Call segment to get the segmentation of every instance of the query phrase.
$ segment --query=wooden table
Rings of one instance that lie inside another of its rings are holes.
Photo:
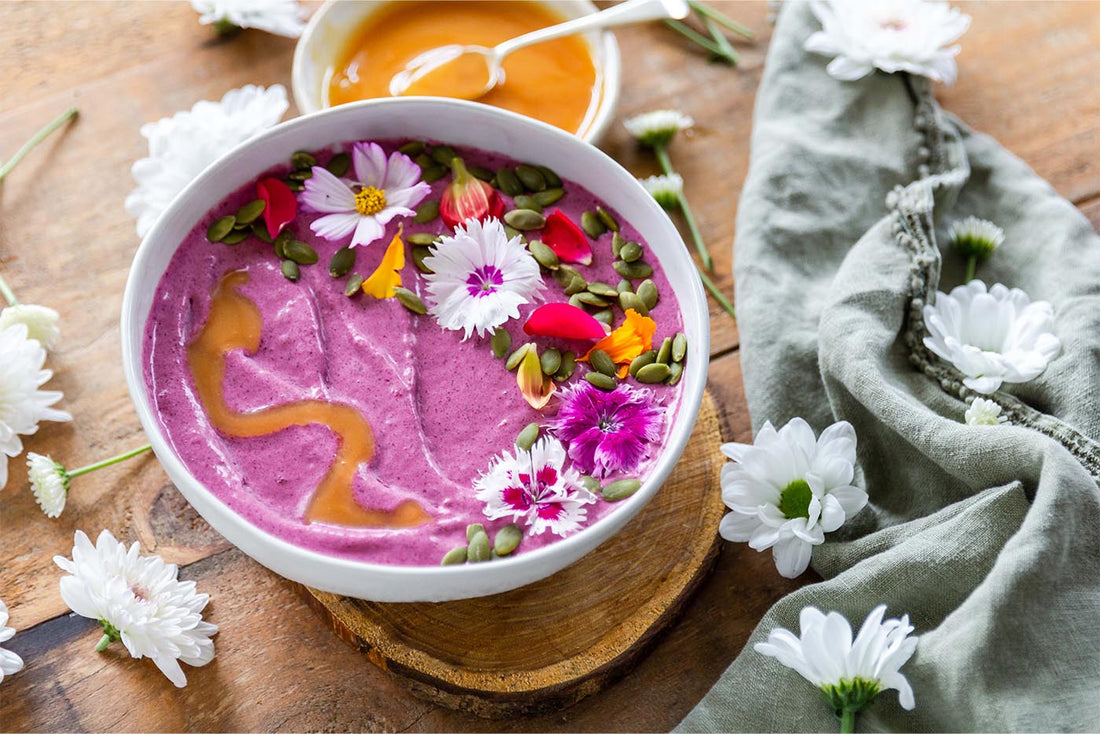
[[[800,584],[779,578],[768,556],[731,544],[683,617],[632,674],[604,692],[556,715],[497,722],[480,720],[424,703],[398,687],[364,657],[337,640],[289,584],[229,546],[191,510],[153,459],[145,458],[76,480],[65,515],[51,522],[37,510],[19,462],[13,461],[9,487],[0,496],[0,596],[8,603],[18,635],[7,646],[24,656],[27,669],[0,684],[0,729],[257,730],[350,729],[411,730],[663,730],[676,724],[734,658],[769,605]],[[0,158],[9,155],[40,126],[70,104],[80,107],[80,121],[28,157],[0,189],[0,270],[23,300],[51,305],[62,313],[65,338],[49,361],[74,423],[45,425],[26,444],[74,466],[145,442],[125,388],[119,354],[119,310],[124,282],[138,239],[122,201],[133,185],[128,167],[147,152],[138,126],[247,83],[288,85],[293,42],[256,32],[216,41],[186,3],[7,2],[0,4]],[[1037,2],[964,6],[975,21],[962,42],[959,83],[940,94],[946,108],[1006,144],[1098,223],[1100,214],[1100,3]],[[716,3],[759,33],[737,69],[711,63],[665,28],[638,26],[618,33],[625,61],[621,115],[672,106],[693,114],[699,126],[676,142],[671,152],[715,258],[718,282],[731,293],[731,247],[739,188],[746,172],[752,107],[770,33],[764,2]],[[177,691],[146,661],[131,661],[117,645],[103,655],[91,651],[99,635],[97,623],[69,615],[56,590],[60,573],[50,558],[69,553],[76,528],[94,535],[104,528],[184,566],[181,575],[212,596],[207,617],[220,626],[213,664],[187,669],[190,685]],[[743,441],[751,437],[741,381],[736,325],[714,308],[710,385],[722,408],[728,435]],[[640,176],[656,170],[617,125],[603,147]]]

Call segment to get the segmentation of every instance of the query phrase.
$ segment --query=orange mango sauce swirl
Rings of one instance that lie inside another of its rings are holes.
[[[538,3],[509,0],[417,0],[387,3],[369,16],[351,38],[331,71],[326,91],[328,104],[333,106],[362,99],[390,97],[389,81],[421,53],[453,44],[492,46],[509,39],[566,20]],[[504,59],[505,81],[476,101],[537,118],[572,133],[583,132],[598,106],[600,83],[588,44],[581,36],[571,36],[520,49]],[[486,78],[484,62],[473,56],[437,68],[405,93],[464,98],[470,89],[481,89]]]
[[[389,511],[362,507],[354,497],[353,482],[360,465],[371,460],[375,451],[375,440],[371,426],[362,414],[351,406],[317,400],[299,400],[250,412],[234,412],[225,402],[223,389],[227,354],[240,348],[253,355],[259,347],[263,320],[256,305],[236,289],[249,281],[248,272],[238,270],[229,273],[221,279],[212,296],[209,316],[195,339],[187,348],[188,361],[198,398],[214,428],[225,435],[242,438],[261,437],[293,427],[316,424],[328,427],[339,438],[339,447],[332,465],[309,500],[304,519],[306,523],[317,522],[354,527],[403,527],[420,525],[432,519],[415,500],[405,500]]]

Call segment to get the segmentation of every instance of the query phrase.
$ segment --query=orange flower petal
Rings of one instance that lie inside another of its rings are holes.
[[[642,316],[633,309],[627,309],[625,322],[595,344],[580,361],[587,361],[593,350],[600,349],[607,353],[614,362],[623,366],[619,371],[620,379],[626,375],[630,362],[642,353],[652,349],[652,342],[656,329],[656,322],[647,316]]]
[[[531,406],[537,410],[542,409],[549,401],[556,387],[554,381],[543,374],[536,346],[531,342],[520,348],[526,350],[524,356],[517,369],[517,383],[524,397]]]
[[[388,299],[395,297],[395,288],[402,285],[400,274],[405,265],[405,251],[400,228],[391,241],[378,267],[363,283],[362,288],[363,292],[377,299]]]

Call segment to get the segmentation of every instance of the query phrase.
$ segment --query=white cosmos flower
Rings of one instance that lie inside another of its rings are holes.
[[[214,647],[210,637],[219,631],[216,626],[202,620],[201,612],[209,600],[209,595],[197,593],[194,581],[180,582],[175,564],[167,564],[158,556],[141,556],[139,544],[135,542],[128,549],[116,540],[109,531],[103,529],[94,547],[83,531],[77,531],[71,560],[61,556],[54,556],[55,564],[71,575],[61,578],[60,590],[63,600],[76,614],[99,621],[104,630],[104,637],[96,648],[102,650],[111,642],[120,640],[133,658],[149,657],[173,684],[180,688],[186,685],[186,677],[180,666],[181,661],[193,666],[203,666],[213,659]]]
[[[70,486],[70,477],[64,467],[50,457],[32,452],[28,452],[27,458],[28,474],[32,491],[42,511],[50,518],[56,518],[61,514],[65,506]]]
[[[233,27],[258,29],[273,34],[294,38],[299,37],[305,27],[306,11],[296,0],[190,0],[194,10],[201,14],[199,20],[201,24],[215,24],[220,32]]]
[[[629,133],[642,144],[651,147],[662,147],[671,141],[679,131],[687,129],[694,125],[694,119],[676,110],[666,109],[652,111],[634,116],[625,120],[624,125]]]
[[[483,223],[473,218],[456,227],[453,236],[444,236],[423,261],[433,272],[424,276],[432,301],[429,311],[444,329],[464,331],[464,341],[475,331],[480,337],[519,315],[519,306],[531,302],[538,293],[546,287],[537,262],[523,244],[519,236],[509,239],[500,220],[491,218]]]
[[[42,420],[71,421],[71,414],[50,407],[63,397],[62,392],[38,390],[52,377],[52,371],[42,368],[46,358],[46,350],[39,341],[29,338],[26,324],[19,323],[0,330],[0,490],[6,485],[8,475],[7,458],[18,456],[23,448],[20,436],[34,434]]]
[[[914,655],[919,638],[909,636],[913,629],[906,614],[899,619],[883,619],[887,607],[881,604],[869,614],[853,642],[851,625],[844,616],[836,612],[825,614],[813,607],[805,607],[800,614],[800,637],[781,627],[771,631],[766,642],[757,643],[754,648],[758,653],[775,658],[784,665],[793,669],[822,691],[836,709],[848,707],[855,711],[862,709],[882,690],[893,689],[898,690],[900,706],[910,711],[916,706],[912,689],[900,668]]]
[[[29,338],[39,341],[48,351],[55,348],[60,335],[58,312],[50,308],[32,304],[18,304],[6,307],[0,311],[0,332],[12,325],[21,323],[27,327]]]
[[[20,671],[24,664],[22,658],[13,652],[0,648],[0,683],[6,677]],[[0,599],[0,643],[7,642],[15,635],[16,630],[6,626],[9,618],[9,614],[6,604]]]
[[[650,176],[650,177],[638,180],[646,190],[659,204],[662,208],[671,209],[679,205],[683,189],[683,179],[678,173],[671,174]]]
[[[822,30],[812,34],[805,42],[806,50],[833,58],[827,68],[828,73],[838,79],[848,81],[862,78],[877,68],[888,73],[908,72],[948,84],[954,83],[957,75],[955,57],[961,48],[952,45],[969,27],[970,17],[944,3],[921,0],[815,0],[810,6],[822,25]]]
[[[964,376],[964,385],[981,394],[992,394],[1005,382],[1013,383],[1026,382],[1038,376],[1061,350],[1061,343],[1053,329],[1053,307],[1046,301],[1032,302],[1024,291],[995,283],[989,290],[981,280],[972,280],[968,284],[954,288],[949,295],[938,291],[934,304],[924,306],[923,316],[930,335],[922,340],[930,350],[956,367]]]
[[[354,144],[352,152],[352,179],[340,179],[320,165],[312,168],[312,177],[306,180],[299,198],[304,210],[324,214],[310,223],[311,231],[327,240],[337,241],[352,237],[349,246],[367,245],[383,237],[386,224],[397,217],[415,216],[414,208],[430,193],[430,185],[420,180],[421,168],[407,156],[395,150],[388,158],[381,146],[372,142],[359,142]]]
[[[853,427],[846,420],[831,425],[817,438],[809,425],[802,418],[795,418],[777,431],[767,421],[758,433],[753,444],[727,443],[720,450],[735,463],[723,465],[721,479],[723,500],[731,510],[720,523],[720,534],[727,540],[747,543],[758,552],[772,547],[777,570],[785,577],[794,578],[804,572],[810,561],[813,546],[824,542],[824,533],[834,531],[864,507],[868,498],[866,492],[851,484],[856,460],[856,437]]]
[[[219,102],[199,101],[190,109],[142,126],[141,134],[149,140],[149,156],[134,163],[130,171],[139,186],[126,197],[125,206],[128,212],[137,217],[137,234],[143,237],[176,195],[212,162],[237,145],[279,122],[288,107],[286,91],[282,85],[276,84],[267,88],[251,85],[228,91]]]
[[[975,398],[964,414],[965,421],[967,425],[997,425],[1006,421],[1006,417],[1001,415],[1002,409],[1000,405],[993,401],[983,398]]]

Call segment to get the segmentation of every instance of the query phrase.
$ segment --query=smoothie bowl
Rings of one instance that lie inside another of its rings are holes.
[[[434,98],[353,103],[285,123],[234,150],[202,173],[162,216],[140,247],[127,284],[122,319],[124,364],[132,398],[155,452],[178,489],[211,525],[245,552],[280,575],[323,590],[375,601],[440,601],[502,592],[546,576],[573,562],[618,530],[657,492],[685,446],[700,404],[707,368],[708,324],[705,300],[687,253],[672,223],[630,174],[597,150],[548,125],[476,104]]]

